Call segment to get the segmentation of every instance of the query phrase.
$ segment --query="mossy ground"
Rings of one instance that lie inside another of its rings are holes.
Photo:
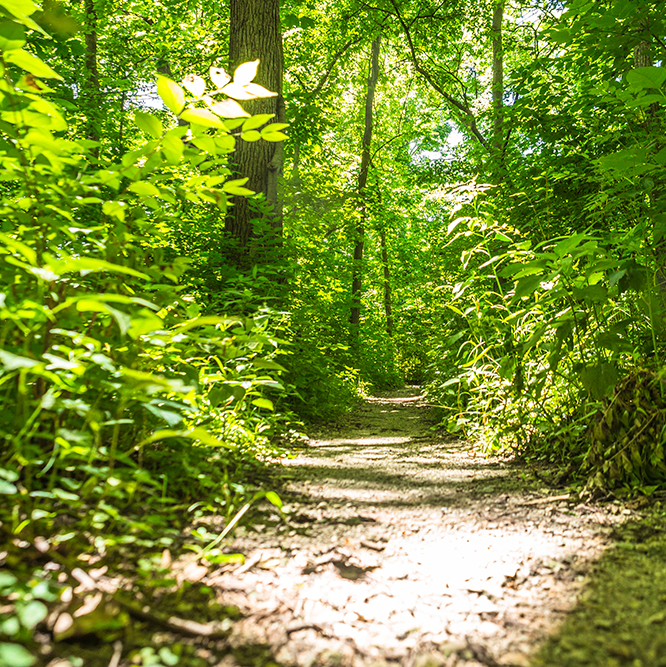
[[[615,543],[601,558],[595,566],[586,592],[577,606],[567,618],[557,634],[547,641],[534,660],[533,667],[625,667],[666,667],[666,513],[654,512],[641,521],[629,523],[616,529],[614,533]]]

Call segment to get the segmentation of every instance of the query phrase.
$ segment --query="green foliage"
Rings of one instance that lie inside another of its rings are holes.
[[[280,455],[266,436],[283,417],[273,417],[274,401],[285,394],[273,313],[267,309],[210,309],[187,280],[188,259],[178,257],[163,239],[184,208],[201,207],[223,217],[230,197],[251,194],[244,186],[247,179],[232,178],[226,159],[238,139],[247,138],[270,119],[249,116],[234,99],[272,95],[252,82],[258,63],[241,64],[231,81],[220,68],[211,68],[212,91],[205,95],[205,80],[189,76],[183,87],[161,75],[156,88],[174,116],[137,110],[133,119],[139,131],[133,148],[116,159],[99,154],[99,144],[68,132],[67,112],[39,79],[61,77],[25,47],[27,30],[40,29],[29,16],[37,6],[3,0],[0,5],[9,17],[0,29],[0,168],[2,225],[0,236],[0,439],[0,493],[5,501],[0,516],[2,542],[14,540],[23,548],[49,550],[64,544],[73,557],[93,551],[97,558],[131,547],[140,551],[182,547],[178,526],[212,512],[225,517],[230,530],[250,504],[265,497],[278,507],[277,494],[256,489],[267,476],[265,461]],[[0,665],[31,665],[35,660],[22,648],[63,590],[47,572],[14,562],[5,551],[1,557],[10,567],[0,582],[0,593],[12,608],[0,629]],[[175,664],[173,653],[142,648],[141,664]],[[281,141],[283,125],[273,123],[259,133],[264,140]],[[115,615],[94,629],[103,634],[123,624]],[[218,296],[213,306],[234,304],[229,294]]]

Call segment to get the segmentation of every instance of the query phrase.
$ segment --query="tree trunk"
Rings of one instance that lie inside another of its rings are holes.
[[[390,267],[388,257],[388,252],[385,227],[381,227],[380,238],[384,279],[384,305],[386,321],[386,331],[389,338],[393,337],[394,322],[392,310],[392,299],[390,279]]]
[[[84,0],[85,22],[85,76],[84,89],[82,93],[82,99],[84,103],[86,116],[86,138],[94,141],[100,141],[99,117],[101,98],[99,81],[97,36],[98,28],[98,19],[95,0]],[[95,148],[93,152],[96,157],[99,149]]]
[[[360,322],[362,281],[363,271],[363,257],[365,237],[365,222],[367,214],[367,208],[364,201],[370,162],[370,151],[373,127],[373,108],[376,86],[379,74],[379,63],[380,41],[378,37],[372,44],[370,69],[365,102],[365,119],[360,171],[358,176],[357,189],[360,205],[360,210],[355,229],[355,239],[354,256],[352,270],[352,280],[350,322],[353,343],[358,343],[359,326]]]
[[[283,61],[282,40],[280,26],[279,0],[230,0],[230,35],[229,54],[232,73],[239,64],[259,59],[260,63],[255,82],[279,95],[275,97],[251,100],[242,104],[249,114],[274,114],[275,118],[268,122],[284,122],[285,114],[282,93]],[[231,167],[239,177],[249,177],[246,187],[263,196],[265,204],[262,211],[257,210],[256,202],[243,197],[234,197],[225,224],[226,231],[234,237],[239,245],[241,257],[249,253],[248,244],[254,233],[253,219],[265,218],[277,236],[281,233],[282,221],[282,207],[278,184],[283,165],[283,144],[263,141],[247,142],[240,139],[233,154]]]
[[[501,180],[503,170],[504,134],[504,107],[503,103],[504,89],[504,74],[502,28],[504,9],[504,0],[500,0],[494,5],[492,22],[493,76],[492,90],[493,110],[493,133],[492,150],[495,163],[494,167],[497,183]]]

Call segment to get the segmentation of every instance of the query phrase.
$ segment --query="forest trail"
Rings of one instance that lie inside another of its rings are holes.
[[[216,588],[221,602],[238,607],[244,616],[236,622],[230,640],[235,653],[226,657],[222,665],[266,665],[268,657],[280,665],[403,666],[409,667],[527,665],[535,648],[575,604],[589,569],[607,545],[609,532],[623,517],[606,508],[557,499],[552,490],[524,477],[520,468],[477,455],[469,443],[442,438],[430,429],[427,404],[414,387],[366,400],[343,427],[316,438],[285,466],[287,524],[266,524],[239,532],[231,548],[247,557],[243,565],[228,565],[208,576],[207,584]]]

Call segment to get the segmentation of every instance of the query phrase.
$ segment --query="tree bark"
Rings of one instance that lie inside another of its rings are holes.
[[[495,164],[496,180],[500,181],[503,170],[504,136],[504,107],[503,103],[504,89],[504,68],[502,27],[504,12],[504,0],[500,0],[494,5],[492,22],[493,76],[492,89],[493,111],[493,139],[492,144]]]
[[[282,93],[283,63],[282,39],[280,27],[279,0],[230,0],[230,41],[229,48],[231,72],[242,63],[259,59],[260,63],[255,82],[278,94],[277,97],[250,100],[242,104],[249,114],[274,114],[275,118],[268,122],[284,122],[285,114]],[[255,232],[253,220],[264,217],[276,235],[281,234],[282,220],[282,206],[278,184],[283,168],[283,142],[273,143],[261,140],[250,143],[240,139],[233,154],[231,167],[239,177],[249,177],[246,187],[263,196],[265,204],[263,211],[257,211],[256,201],[241,197],[234,197],[225,222],[225,229],[238,242],[241,255],[247,255],[249,242]]]
[[[99,79],[97,35],[98,31],[98,18],[95,0],[84,0],[85,22],[85,79],[82,97],[85,107],[86,119],[86,137],[93,141],[99,141],[101,135],[99,127],[99,108],[101,99]],[[95,148],[93,152],[96,158],[99,150]]]
[[[363,268],[363,258],[365,238],[365,224],[367,213],[367,208],[364,199],[367,185],[373,127],[373,109],[376,87],[379,74],[379,63],[380,39],[378,38],[372,43],[370,69],[367,81],[367,88],[365,100],[365,117],[360,170],[357,183],[357,192],[360,205],[360,209],[355,228],[355,239],[354,256],[352,268],[352,280],[350,320],[352,339],[353,343],[358,343],[361,307],[361,299]]]
[[[380,232],[380,240],[383,266],[384,300],[386,331],[389,338],[393,338],[394,322],[392,308],[392,297],[390,279],[390,268],[388,256],[388,252],[386,234],[385,228],[383,226]]]

